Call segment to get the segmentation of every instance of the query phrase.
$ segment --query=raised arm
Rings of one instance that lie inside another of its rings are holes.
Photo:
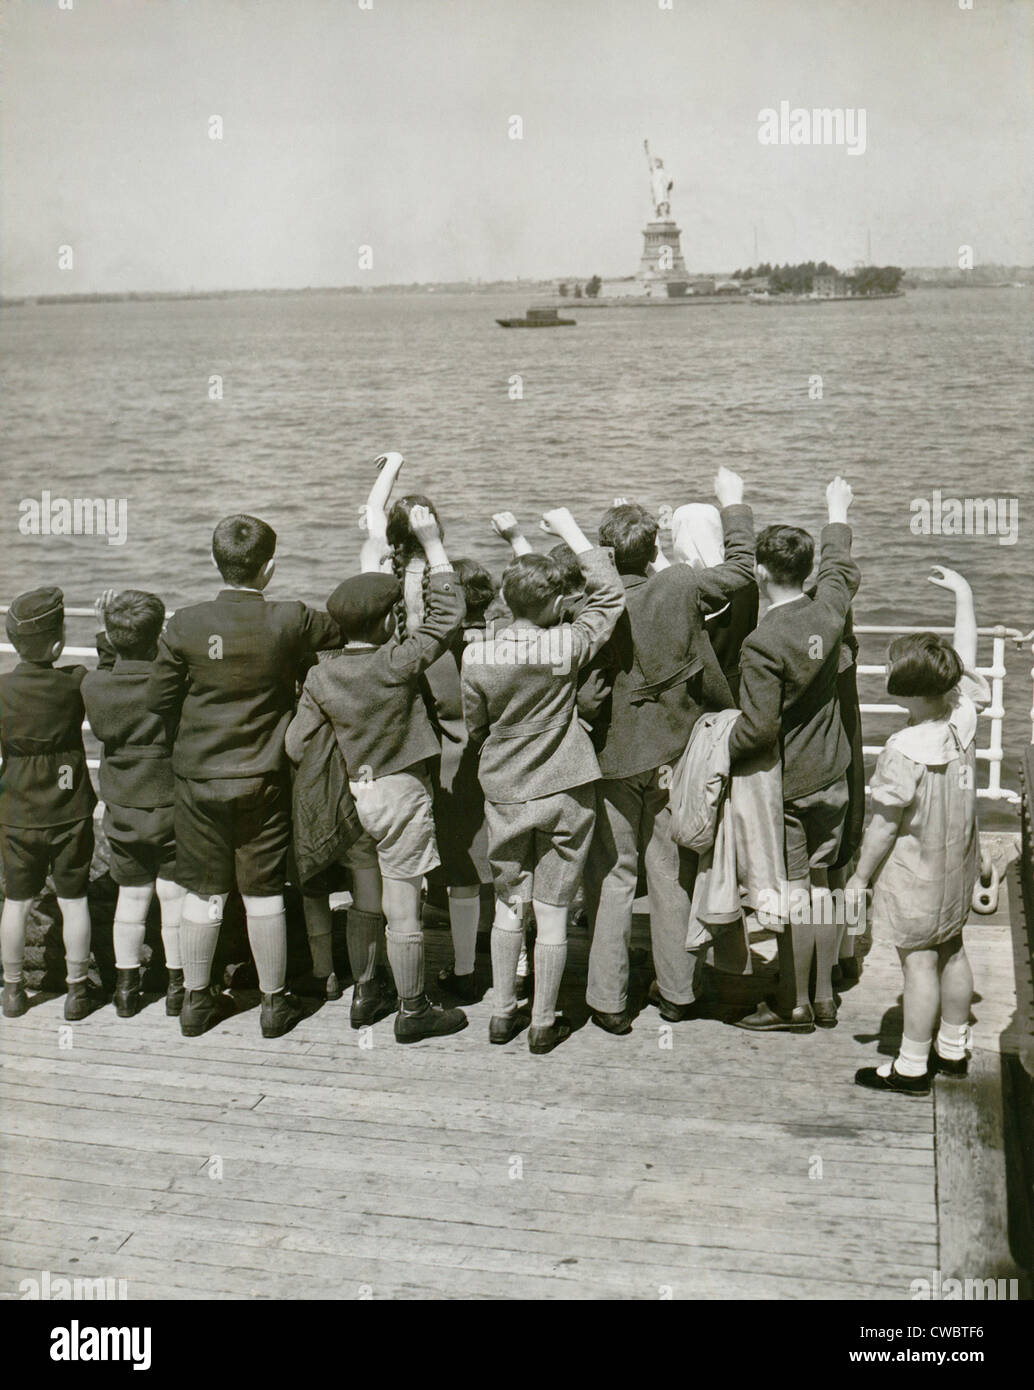
[[[721,508],[725,558],[720,564],[695,570],[700,607],[706,613],[723,608],[734,594],[754,580],[755,544],[752,510],[743,502],[744,486],[741,476],[722,465],[715,478],[714,489]]]
[[[496,534],[509,543],[515,557],[532,553],[532,547],[524,535],[519,523],[513,513],[508,510],[492,515],[491,521],[492,527]]]
[[[461,626],[465,612],[463,590],[456,577],[442,542],[440,528],[430,508],[418,505],[410,512],[410,528],[424,551],[428,569],[428,590],[423,621],[414,633],[390,648],[390,659],[393,670],[404,679],[417,675],[433,663],[449,646]]]
[[[386,536],[388,503],[397,478],[404,462],[402,454],[390,451],[376,460],[379,472],[361,512],[361,522],[367,533],[360,551],[360,569],[364,572],[378,570],[387,546]]]
[[[965,577],[958,572],[940,565],[935,565],[928,581],[953,592],[955,599],[955,615],[953,645],[967,670],[973,670],[976,664],[978,643],[977,624],[972,589]]]
[[[570,626],[572,646],[571,658],[573,667],[578,668],[593,658],[610,637],[625,606],[624,587],[608,551],[592,547],[568,509],[560,508],[543,514],[541,526],[544,531],[567,543],[576,556],[585,578],[586,602]]]
[[[842,620],[846,620],[852,600],[859,586],[861,572],[851,557],[852,532],[847,522],[849,508],[853,499],[853,492],[847,481],[837,476],[827,487],[828,523],[821,533],[820,562],[815,585],[815,600],[833,609]]]

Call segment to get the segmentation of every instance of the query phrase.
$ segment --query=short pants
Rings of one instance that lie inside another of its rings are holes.
[[[406,770],[366,781],[352,781],[350,785],[360,823],[376,846],[377,858],[383,878],[398,879],[422,878],[440,864],[435,835],[431,782],[424,771]],[[360,839],[345,856],[364,853]]]
[[[153,808],[122,807],[107,803],[102,826],[109,842],[111,879],[119,886],[138,887],[151,884],[158,878],[174,880],[176,871],[176,844],[174,830],[174,814],[172,806]]]
[[[835,863],[838,855],[848,807],[848,784],[846,774],[830,785],[807,795],[784,803],[784,839],[787,880],[805,880],[812,868],[826,868]]]
[[[177,777],[174,822],[177,852],[175,882],[200,897],[228,893],[236,887],[245,896],[280,896],[284,890],[291,837],[291,793],[288,778],[280,772],[256,777],[199,781]]]
[[[45,887],[48,872],[52,873],[57,897],[70,899],[86,896],[95,838],[92,818],[87,817],[62,825],[42,828],[0,826],[0,859],[2,863],[6,896],[13,901],[28,901],[39,895]]]
[[[555,906],[571,906],[581,882],[595,824],[596,812],[596,783],[590,783],[523,803],[485,803],[488,838],[488,853],[497,898],[507,901],[536,901]]]

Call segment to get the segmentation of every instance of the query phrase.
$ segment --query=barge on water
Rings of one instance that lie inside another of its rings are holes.
[[[549,328],[563,326],[576,326],[576,320],[559,317],[557,307],[533,307],[528,310],[525,318],[500,318],[495,321],[504,328]]]

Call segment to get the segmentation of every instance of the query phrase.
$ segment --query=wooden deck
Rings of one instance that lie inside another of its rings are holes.
[[[16,1298],[23,1277],[125,1278],[130,1298],[907,1299],[910,1281],[939,1270],[977,1277],[1015,1277],[1006,1235],[998,1050],[1030,1053],[1030,980],[1012,947],[1020,908],[998,914],[967,929],[977,983],[974,1075],[965,1082],[938,1081],[929,1100],[877,1096],[852,1086],[854,1069],[893,1053],[900,1031],[900,973],[892,951],[871,948],[860,983],[844,991],[839,1028],[809,1036],[751,1036],[716,1018],[664,1028],[654,1008],[645,1007],[630,1038],[610,1038],[588,1023],[550,1057],[530,1057],[524,1036],[503,1049],[487,1044],[488,1000],[469,1009],[471,1028],[445,1041],[400,1048],[383,1021],[365,1049],[347,1025],[347,999],[321,1008],[284,1040],[263,1042],[253,1008],[202,1039],[185,1040],[159,1000],[129,1022],[106,1007],[81,1024],[64,1025],[61,999],[43,996],[25,1018],[0,1023],[0,1297]],[[576,1024],[584,1021],[585,934],[574,934],[562,1002]],[[771,983],[772,940],[761,940],[755,980],[734,983],[744,1004]],[[444,932],[428,932],[429,962],[436,969],[447,949]]]

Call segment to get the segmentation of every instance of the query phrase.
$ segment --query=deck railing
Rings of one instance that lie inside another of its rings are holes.
[[[1005,710],[1004,699],[1007,674],[1004,661],[1007,643],[1029,646],[1034,658],[1034,632],[1023,635],[1016,629],[998,626],[978,628],[978,638],[990,638],[992,643],[991,665],[976,667],[989,681],[992,693],[991,703],[981,713],[981,720],[989,725],[987,745],[976,748],[977,764],[988,766],[987,785],[977,787],[978,798],[1015,804],[1020,800],[1018,793],[1001,785],[1003,754],[1002,729]],[[953,629],[903,626],[855,625],[856,636],[881,636],[885,638],[922,631],[931,631],[951,637]],[[880,718],[908,713],[904,707],[885,699],[860,703],[861,715]],[[62,656],[83,659],[96,658],[95,646],[67,645]],[[858,678],[886,677],[886,664],[858,664]],[[65,611],[66,619],[96,619],[94,608],[68,607]],[[1034,667],[1032,667],[1031,741],[1034,745]],[[864,744],[863,752],[868,755],[879,755],[883,744]],[[0,654],[14,655],[14,648],[8,643],[0,640]],[[99,766],[99,759],[87,758],[88,766],[94,770]],[[0,603],[0,614],[6,614],[8,605]],[[89,731],[89,724],[84,721],[84,730]]]

